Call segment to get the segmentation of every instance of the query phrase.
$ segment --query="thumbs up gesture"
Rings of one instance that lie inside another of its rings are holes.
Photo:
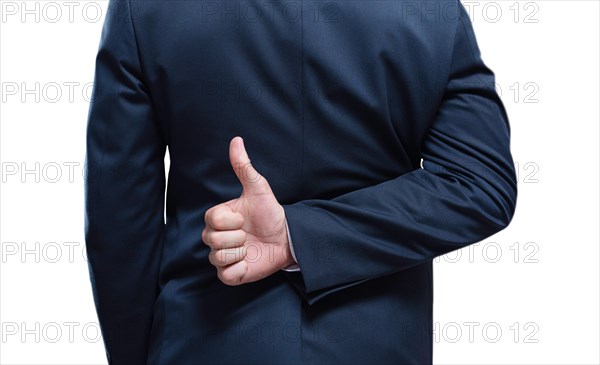
[[[202,233],[202,239],[211,249],[208,260],[216,267],[218,278],[227,285],[238,285],[260,280],[287,266],[295,263],[292,257],[288,240],[284,209],[278,202],[265,178],[256,171],[251,164],[241,137],[236,137],[231,140],[229,151],[230,163],[243,189],[239,197],[212,207],[205,212],[205,227]]]

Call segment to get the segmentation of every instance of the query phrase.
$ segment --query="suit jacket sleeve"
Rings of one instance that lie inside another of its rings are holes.
[[[306,200],[284,206],[300,272],[287,274],[297,285],[310,304],[338,290],[375,278],[407,269],[449,252],[482,240],[506,227],[511,220],[516,206],[517,186],[513,160],[510,151],[510,128],[505,110],[494,88],[494,74],[482,62],[471,24],[463,6],[459,5],[459,20],[456,25],[450,70],[442,103],[421,144],[422,167],[388,181],[344,194],[331,200]]]
[[[89,270],[95,303],[109,364],[141,364],[146,362],[148,339],[152,323],[153,305],[158,293],[158,275],[164,228],[164,203],[165,175],[164,164],[165,146],[155,120],[150,95],[144,83],[129,4],[124,0],[111,0],[108,7],[96,60],[93,96],[88,116],[86,156],[85,205],[85,235]]]

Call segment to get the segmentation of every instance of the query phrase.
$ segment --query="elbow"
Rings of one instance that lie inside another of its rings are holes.
[[[502,219],[503,228],[505,228],[509,225],[513,218],[516,211],[517,204],[518,190],[518,182],[513,162],[510,163],[511,168],[509,169],[507,174],[508,178],[503,180],[502,189],[498,189],[503,214]]]
[[[508,227],[512,220],[516,211],[518,191],[516,178],[505,181],[500,186],[496,186],[493,190],[487,192],[488,197],[490,197],[489,204],[486,205],[487,209],[484,209],[485,213],[493,228],[493,233],[498,232]]]
[[[496,175],[492,178],[485,178],[481,175],[474,178],[470,178],[454,175],[452,180],[460,186],[460,193],[464,214],[468,216],[467,220],[471,225],[471,241],[474,242],[482,240],[508,227],[514,216],[517,204],[517,182],[513,174],[511,178],[500,178],[500,175]]]
[[[516,210],[517,202],[517,189],[516,184],[512,186],[510,192],[502,199],[501,204],[501,210],[502,212],[500,222],[502,229],[506,228],[511,222],[514,216]]]

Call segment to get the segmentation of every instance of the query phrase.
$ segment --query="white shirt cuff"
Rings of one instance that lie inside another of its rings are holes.
[[[295,255],[294,248],[292,242],[291,236],[288,225],[287,224],[287,220],[286,218],[285,222],[290,249],[293,259],[297,262],[296,256]],[[299,272],[300,268],[298,264],[297,263],[288,266],[282,269],[282,270],[290,272]]]

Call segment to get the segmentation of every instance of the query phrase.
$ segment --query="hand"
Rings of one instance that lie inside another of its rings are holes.
[[[242,193],[240,197],[212,207],[205,212],[205,228],[202,233],[202,239],[211,249],[208,260],[217,268],[217,275],[222,282],[228,285],[237,285],[256,281],[262,279],[287,266],[296,263],[292,257],[288,241],[284,210],[275,197],[268,182],[254,169],[247,154],[241,137],[236,137],[231,140],[229,151],[230,162],[243,188]]]

